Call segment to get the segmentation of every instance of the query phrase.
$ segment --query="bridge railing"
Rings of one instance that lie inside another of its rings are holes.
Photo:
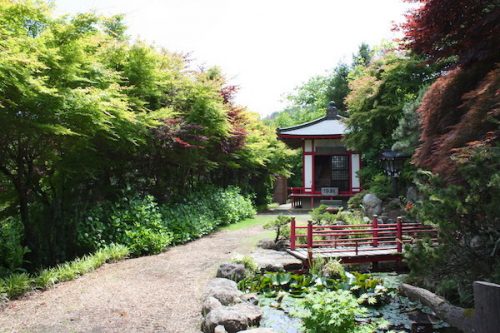
[[[319,249],[330,254],[352,252],[357,256],[360,252],[367,253],[373,251],[391,250],[399,253],[403,253],[403,244],[412,243],[417,239],[425,236],[430,237],[433,241],[437,241],[437,230],[432,227],[417,223],[412,223],[404,222],[402,217],[397,218],[396,223],[384,224],[380,224],[378,216],[374,216],[371,224],[347,225],[315,225],[309,220],[307,225],[297,225],[295,218],[292,218],[290,232],[290,249],[294,250],[302,248],[306,248],[312,257],[312,249]]]

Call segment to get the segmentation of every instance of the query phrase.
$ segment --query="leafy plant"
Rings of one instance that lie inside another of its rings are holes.
[[[321,271],[322,275],[329,278],[336,279],[344,280],[346,277],[344,268],[339,260],[331,259],[326,262],[323,267]]]
[[[313,209],[310,213],[312,220],[317,224],[334,224],[336,220],[335,219],[335,214],[333,214],[327,211],[328,207],[328,206],[323,204]]]
[[[164,225],[168,231],[172,233],[174,244],[180,244],[198,238],[211,232],[220,226],[238,222],[246,218],[252,217],[255,213],[251,200],[241,194],[239,189],[232,187],[225,189],[210,187],[191,193],[182,203],[166,204],[161,206],[160,209]]]
[[[25,255],[29,252],[28,248],[22,245],[23,228],[21,222],[17,219],[10,217],[0,221],[0,240],[1,238],[0,247],[0,277],[13,272],[17,269],[22,267]]]
[[[250,274],[254,274],[258,272],[258,266],[254,259],[250,256],[238,256],[233,258],[230,260],[234,263],[243,264],[245,268]]]
[[[102,248],[92,255],[82,257],[69,262],[64,263],[52,268],[43,269],[39,273],[33,277],[26,273],[18,273],[12,274],[3,279],[0,279],[0,294],[4,293],[11,299],[19,296],[32,289],[47,289],[58,283],[71,280],[96,269],[105,263],[121,260],[129,256],[129,250],[124,246],[115,244]]]
[[[8,298],[14,298],[19,296],[32,289],[31,283],[32,281],[30,277],[27,273],[14,273],[2,279],[0,285],[2,286],[0,289],[3,289]]]
[[[284,238],[283,230],[289,225],[292,218],[293,217],[283,215],[279,215],[277,218],[265,224],[264,227],[266,229],[270,229],[274,230],[276,234],[275,238],[275,242],[277,242],[280,238]]]
[[[335,291],[323,291],[309,294],[300,302],[306,311],[296,313],[302,320],[306,332],[323,333],[337,333],[372,332],[376,327],[370,324],[360,325],[356,322],[356,318],[363,316],[367,314],[367,310],[359,305],[357,300],[349,291],[341,290]]]
[[[159,253],[171,243],[172,237],[164,225],[162,220],[162,216],[159,208],[152,196],[147,196],[143,198],[137,197],[125,197],[113,204],[100,206],[91,211],[88,218],[79,224],[78,235],[81,246],[85,247],[91,250],[95,250],[107,244],[118,243],[126,245],[133,255]]]

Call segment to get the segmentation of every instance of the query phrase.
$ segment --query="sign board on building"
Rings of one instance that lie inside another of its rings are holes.
[[[337,196],[338,194],[338,187],[322,187],[321,190],[321,194],[325,196]]]

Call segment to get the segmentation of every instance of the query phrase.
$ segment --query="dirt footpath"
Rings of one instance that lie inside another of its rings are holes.
[[[157,332],[175,332],[184,333],[199,332],[202,293],[208,280],[215,276],[218,264],[230,258],[236,253],[248,253],[265,231],[259,226],[255,226],[250,228],[236,231],[222,231],[184,245],[175,247],[159,255],[138,258],[107,265],[76,280],[60,284],[53,288],[43,292],[37,292],[18,300],[9,302],[4,310],[0,310],[0,332]]]

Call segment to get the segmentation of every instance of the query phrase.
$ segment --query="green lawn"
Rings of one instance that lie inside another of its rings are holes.
[[[259,225],[263,225],[267,222],[272,220],[272,219],[276,218],[276,216],[270,215],[256,215],[252,218],[246,219],[240,222],[223,227],[221,230],[225,230],[234,231],[243,229],[248,228]]]

